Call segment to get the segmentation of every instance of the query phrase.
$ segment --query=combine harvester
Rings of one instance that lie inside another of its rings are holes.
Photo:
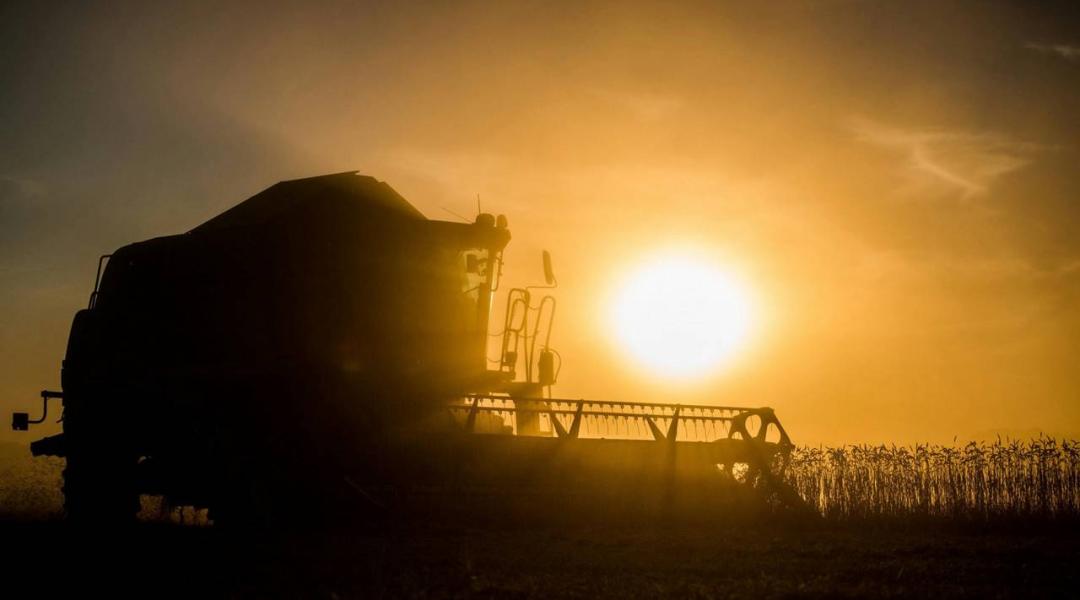
[[[488,360],[490,308],[502,273],[504,250],[511,238],[505,217],[480,214],[473,223],[430,221],[385,183],[352,172],[278,183],[184,234],[136,242],[101,258],[89,306],[75,315],[62,368],[62,392],[42,391],[43,415],[14,414],[14,430],[45,421],[51,399],[63,400],[63,433],[33,442],[32,454],[64,457],[65,514],[73,521],[107,523],[132,520],[142,494],[163,496],[170,505],[208,507],[215,523],[300,519],[361,502],[367,514],[437,515],[445,512],[577,515],[669,514],[710,515],[737,506],[799,506],[800,500],[781,479],[793,445],[771,409],[552,398],[562,359],[549,344],[557,301],[538,292],[556,285],[549,254],[543,253],[546,285],[508,290],[498,359]]]

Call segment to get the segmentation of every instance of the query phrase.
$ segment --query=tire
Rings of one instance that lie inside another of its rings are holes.
[[[88,414],[72,403],[65,411],[64,423],[67,463],[63,473],[64,508],[66,520],[75,524],[93,526],[113,526],[133,523],[140,507],[136,478],[137,456],[124,446],[124,439],[104,426],[95,427]]]
[[[113,526],[133,523],[139,510],[139,497],[134,485],[134,461],[126,461],[114,456],[109,456],[85,450],[69,452],[66,467],[63,472],[64,507],[66,519],[74,524]]]

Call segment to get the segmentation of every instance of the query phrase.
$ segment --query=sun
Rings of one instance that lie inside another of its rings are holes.
[[[732,361],[744,347],[755,324],[750,295],[746,286],[715,264],[693,255],[674,254],[658,256],[631,272],[616,292],[612,316],[612,324],[621,347],[640,365],[665,378],[696,379],[714,373]]]

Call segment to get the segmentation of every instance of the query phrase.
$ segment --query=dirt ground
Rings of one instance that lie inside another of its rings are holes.
[[[349,527],[297,533],[227,533],[210,528],[144,523],[128,531],[74,531],[58,522],[8,522],[0,525],[3,553],[0,569],[7,589],[48,596],[133,593],[142,596],[368,598],[515,598],[668,597],[691,598],[859,597],[953,597],[962,598],[1075,597],[1080,591],[1080,538],[1072,531],[945,531],[843,526],[804,527],[757,525],[751,528],[665,530],[656,523],[617,528],[474,528],[431,525],[393,528]]]

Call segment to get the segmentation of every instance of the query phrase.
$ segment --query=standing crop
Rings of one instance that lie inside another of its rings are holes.
[[[948,517],[974,519],[1017,518],[1055,518],[1080,516],[1080,442],[1044,438],[1027,442],[970,443],[964,446],[916,445],[912,447],[855,445],[829,448],[805,447],[795,450],[787,478],[806,501],[824,516],[835,518],[914,517]]]

